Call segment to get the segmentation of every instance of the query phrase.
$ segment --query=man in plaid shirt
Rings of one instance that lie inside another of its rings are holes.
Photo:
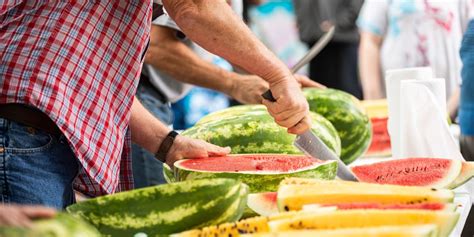
[[[72,2],[58,1],[6,1],[0,7],[0,189],[2,202],[38,204],[62,208],[74,202],[73,188],[91,196],[102,195],[132,188],[129,152],[130,139],[170,164],[184,157],[201,157],[225,155],[230,151],[198,140],[177,136],[173,142],[174,134],[143,108],[134,95],[149,35],[151,18],[151,2],[143,1]],[[309,128],[308,106],[293,75],[266,47],[254,37],[239,18],[233,14],[224,1],[211,1],[163,0],[164,7],[188,37],[207,49],[252,73],[268,81],[276,102],[263,101],[278,124],[287,128],[290,133],[301,133]]]

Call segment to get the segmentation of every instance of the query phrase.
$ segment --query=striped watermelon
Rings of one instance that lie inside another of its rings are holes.
[[[65,213],[59,213],[53,218],[49,219],[35,220],[30,228],[26,228],[14,227],[0,226],[0,236],[17,237],[82,237],[80,236],[89,237],[97,237],[101,236],[99,232],[92,226],[84,221],[78,218],[74,217],[69,214]]]
[[[132,236],[137,233],[143,233],[149,236],[166,235],[190,229],[232,221],[238,220],[241,216],[246,205],[248,186],[232,179],[215,179],[209,180],[203,179],[156,186],[119,193],[107,196],[100,197],[75,204],[67,208],[69,212],[86,220],[97,228],[103,235],[120,236]]]
[[[230,178],[239,180],[248,185],[251,192],[261,192],[276,191],[281,181],[288,177],[301,177],[327,180],[331,180],[335,178],[337,170],[337,163],[334,161],[323,162],[307,156],[301,155],[269,154],[248,154],[246,155],[232,155],[225,157],[220,157],[180,160],[174,163],[175,171],[175,177],[177,181],[208,178]]]
[[[267,110],[265,106],[263,105],[236,105],[238,106],[234,106],[221,110],[211,113],[201,118],[196,124],[197,125],[204,124],[210,122],[216,121],[218,120],[230,118],[244,114],[266,114]]]
[[[279,126],[275,123],[273,118],[269,115],[264,106],[237,106],[208,115],[203,120],[193,127],[183,132],[182,135],[203,140],[221,146],[228,146],[232,148],[232,154],[263,153],[296,154],[302,154],[293,144],[295,136],[287,133],[286,129]],[[340,154],[340,140],[335,129],[329,121],[317,114],[311,113],[313,121],[312,126],[312,131],[332,150],[337,154]]]
[[[311,111],[315,112],[322,115],[333,124],[337,131],[341,141],[341,151],[340,158],[347,164],[351,163],[365,153],[371,141],[371,125],[368,117],[360,103],[360,101],[353,96],[345,92],[333,89],[320,89],[308,88],[304,90],[305,97],[308,101]]]

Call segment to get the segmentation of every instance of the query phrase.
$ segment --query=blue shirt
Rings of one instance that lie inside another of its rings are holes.
[[[461,98],[459,114],[460,124],[461,128],[461,132],[463,135],[474,136],[474,20],[470,20],[467,30],[464,36],[460,52],[463,66],[461,74],[462,78],[461,93]]]

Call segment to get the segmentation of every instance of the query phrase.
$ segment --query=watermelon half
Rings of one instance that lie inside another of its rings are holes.
[[[439,158],[406,158],[404,159],[396,159],[352,167],[352,170],[356,177],[362,182],[385,184],[392,184],[410,186],[426,186],[435,188],[452,187],[454,182],[461,173],[462,166],[462,162],[458,160],[445,159]],[[467,180],[455,181],[458,183],[465,183]]]
[[[231,178],[239,180],[249,185],[250,193],[259,192],[276,191],[281,180],[287,177],[300,177],[330,180],[335,178],[337,169],[337,163],[333,161],[324,162],[313,158],[302,155],[268,154],[242,154],[240,155],[231,155],[224,157],[219,157],[192,159],[181,160],[174,163],[176,181],[209,178]]]

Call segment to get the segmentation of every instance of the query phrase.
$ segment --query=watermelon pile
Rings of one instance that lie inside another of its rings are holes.
[[[312,179],[288,178],[281,183],[277,194],[263,194],[271,204],[267,204],[266,207],[277,206],[275,211],[264,217],[255,217],[231,223],[226,223],[188,231],[172,235],[176,237],[207,236],[239,236],[243,234],[260,234],[257,236],[448,236],[457,222],[459,215],[453,202],[454,195],[453,191],[446,189],[435,189],[424,187],[412,187],[393,185],[387,185],[340,181],[327,181]]]

